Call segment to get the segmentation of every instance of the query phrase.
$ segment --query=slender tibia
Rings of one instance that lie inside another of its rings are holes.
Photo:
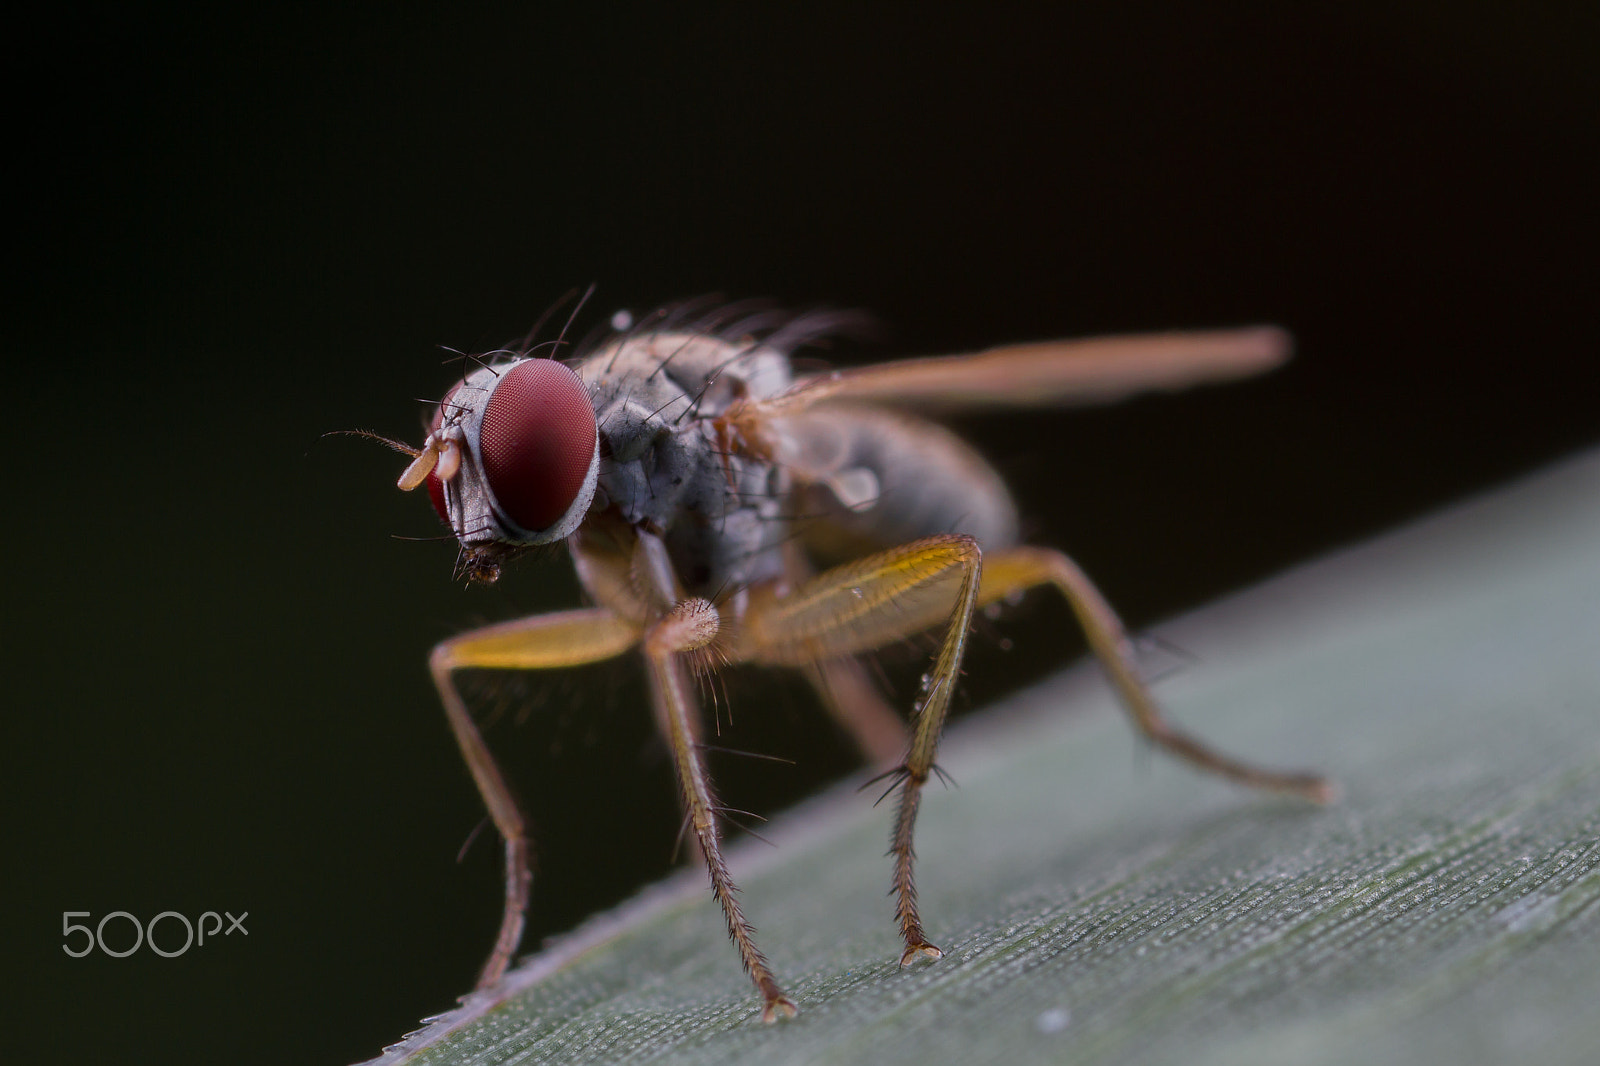
[[[980,605],[996,602],[1029,588],[1046,584],[1054,586],[1066,599],[1134,725],[1154,744],[1198,767],[1249,786],[1294,794],[1317,803],[1329,803],[1338,797],[1337,787],[1325,777],[1311,773],[1272,771],[1221,754],[1170,725],[1140,676],[1132,645],[1118,616],[1079,567],[1062,553],[1044,548],[1021,547],[989,555],[979,598]]]

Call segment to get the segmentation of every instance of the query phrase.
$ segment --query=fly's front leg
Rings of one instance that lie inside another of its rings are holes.
[[[794,1017],[798,1010],[782,992],[765,958],[754,943],[754,932],[737,901],[737,888],[721,856],[716,800],[695,739],[692,701],[685,672],[685,655],[707,647],[717,636],[721,620],[715,607],[703,598],[684,599],[648,630],[643,644],[651,667],[652,693],[659,721],[664,722],[688,819],[708,868],[714,895],[723,908],[729,935],[736,945],[744,967],[763,997],[762,1021],[773,1022],[780,1016]]]
[[[897,917],[905,947],[900,961],[904,966],[920,955],[938,959],[943,952],[927,940],[919,915],[915,885],[913,836],[922,788],[934,770],[936,750],[962,660],[982,575],[982,554],[974,537],[946,535],[920,540],[823,573],[785,597],[754,598],[746,615],[739,658],[797,666],[870,649],[926,629],[925,613],[938,612],[949,617],[946,632],[932,670],[926,676],[909,749],[897,772],[900,795],[891,842]]]
[[[524,818],[511,791],[455,685],[452,674],[459,669],[543,669],[573,666],[600,661],[620,654],[639,642],[639,628],[604,608],[544,615],[481,628],[439,643],[430,654],[430,668],[454,736],[493,821],[504,842],[506,887],[502,924],[493,949],[479,976],[479,989],[497,983],[510,961],[522,937],[531,884],[530,845]]]
[[[1013,594],[1039,585],[1053,585],[1066,599],[1135,726],[1154,744],[1201,768],[1252,787],[1291,793],[1320,804],[1337,799],[1337,786],[1318,774],[1266,770],[1215,751],[1171,725],[1141,679],[1134,656],[1134,649],[1118,616],[1079,567],[1063,553],[1043,548],[1021,547],[989,555],[979,598],[980,605],[997,602]]]

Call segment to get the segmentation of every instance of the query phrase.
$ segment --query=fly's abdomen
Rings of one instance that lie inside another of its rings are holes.
[[[1014,502],[998,474],[977,452],[946,428],[908,414],[875,407],[838,404],[819,406],[785,420],[784,432],[793,450],[791,470],[798,483],[796,513],[804,517],[803,532],[807,546],[825,559],[845,558],[941,533],[972,534],[984,549],[1005,548],[1018,542],[1018,519]]]

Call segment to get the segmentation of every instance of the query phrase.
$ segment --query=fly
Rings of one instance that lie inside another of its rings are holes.
[[[1065,598],[1135,727],[1154,744],[1191,764],[1243,784],[1327,803],[1335,788],[1321,775],[1264,770],[1215,751],[1169,725],[1140,676],[1129,637],[1114,611],[1074,562],[1056,549],[1020,544],[1016,506],[1000,477],[968,444],[925,414],[961,410],[1064,406],[1253,375],[1288,358],[1288,335],[1271,327],[1043,342],[817,374],[797,374],[789,356],[838,324],[834,319],[684,307],[634,322],[618,315],[611,333],[566,362],[525,349],[479,360],[437,405],[421,449],[388,442],[413,457],[398,487],[422,487],[460,544],[460,572],[474,582],[494,582],[509,559],[536,546],[564,542],[592,606],[483,626],[435,646],[429,662],[450,726],[505,847],[505,901],[501,927],[477,985],[497,983],[521,940],[531,883],[528,825],[455,684],[457,670],[556,670],[638,652],[646,660],[655,720],[670,750],[684,809],[740,959],[761,997],[763,1021],[796,1015],[756,942],[721,852],[717,800],[703,760],[691,672],[747,663],[800,670],[869,761],[894,767],[883,776],[897,797],[890,851],[902,965],[942,956],[924,929],[914,885],[913,834],[923,787],[939,770],[934,760],[975,612],[1047,585]],[[943,634],[907,724],[876,691],[857,657],[926,630]],[[849,559],[819,573],[815,558]]]

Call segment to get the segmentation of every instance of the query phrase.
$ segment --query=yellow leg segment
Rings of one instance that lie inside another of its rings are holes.
[[[852,655],[812,662],[803,668],[804,675],[835,722],[848,733],[864,760],[870,765],[881,769],[896,765],[906,749],[909,733],[903,718],[883,697],[860,660]],[[790,540],[783,547],[785,579],[788,587],[798,588],[814,576],[815,572],[799,540]]]
[[[1078,566],[1062,553],[1044,548],[1021,547],[989,555],[979,598],[980,605],[996,602],[1023,590],[1042,585],[1053,585],[1066,599],[1135,726],[1154,744],[1198,767],[1249,786],[1294,794],[1317,803],[1329,803],[1337,797],[1337,786],[1320,775],[1302,772],[1282,772],[1260,768],[1217,752],[1170,725],[1139,675],[1131,643],[1118,616]]]
[[[574,666],[615,657],[638,643],[640,630],[608,610],[598,608],[542,615],[468,632],[436,645],[430,657],[430,668],[452,731],[492,819],[505,844],[505,899],[502,923],[495,945],[479,976],[478,988],[494,985],[503,974],[521,940],[531,886],[530,847],[525,820],[510,789],[456,687],[452,675],[456,670],[470,668],[507,669],[542,669]]]
[[[859,652],[926,629],[926,624],[907,625],[908,618],[919,623],[928,612],[949,618],[945,636],[913,717],[913,735],[903,763],[889,775],[896,777],[900,795],[891,842],[897,919],[905,946],[901,960],[904,966],[920,955],[937,959],[943,952],[927,940],[919,915],[915,885],[913,837],[922,788],[933,771],[937,746],[960,668],[983,571],[982,553],[972,536],[945,535],[920,540],[822,573],[783,598],[754,599],[746,616],[739,656],[756,661],[797,664]]]
[[[947,622],[944,639],[914,718],[914,732],[904,761],[893,772],[900,795],[891,848],[898,919],[905,944],[902,965],[922,955],[939,958],[940,950],[927,941],[919,918],[913,874],[913,833],[922,787],[934,769],[934,758],[975,609],[1043,584],[1056,588],[1067,601],[1136,727],[1156,745],[1199,767],[1250,786],[1288,792],[1321,804],[1336,798],[1336,787],[1321,775],[1265,770],[1216,752],[1169,724],[1140,677],[1130,642],[1119,618],[1085,575],[1065,554],[1043,548],[1019,547],[982,555],[973,538],[954,535],[928,538],[839,567],[807,580],[788,596],[753,595],[734,659],[800,666],[867,651]]]

